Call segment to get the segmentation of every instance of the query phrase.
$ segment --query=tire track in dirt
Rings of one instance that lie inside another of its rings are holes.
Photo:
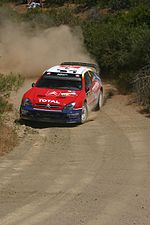
[[[102,132],[97,132],[97,128],[95,131],[95,121],[91,128],[90,122],[84,125],[85,126],[75,128],[76,132],[71,129],[72,137],[70,150],[68,150],[72,152],[69,158],[69,167],[65,165],[64,169],[63,173],[58,174],[55,180],[50,179],[53,184],[47,185],[47,190],[41,190],[41,192],[46,193],[61,193],[54,198],[54,206],[52,201],[51,204],[51,209],[49,212],[49,203],[48,203],[51,198],[47,200],[40,197],[34,201],[34,200],[30,203],[18,209],[9,216],[2,220],[2,224],[11,224],[12,222],[16,224],[26,224],[22,221],[26,218],[28,218],[28,224],[36,224],[42,218],[47,219],[47,217],[54,214],[58,211],[79,193],[81,193],[83,189],[87,186],[92,182],[93,178],[100,169],[103,163],[101,160],[104,152],[98,151],[99,142],[98,138]],[[68,176],[68,169],[72,168],[72,163],[70,163],[70,160],[77,162],[72,171]],[[104,137],[106,138],[107,134],[104,134],[101,142],[102,146],[106,144]],[[84,127],[89,130],[86,134],[82,135],[82,130]],[[93,154],[93,150],[90,145],[91,141],[94,146],[94,156]],[[12,182],[17,187],[17,180]],[[37,211],[39,213],[35,216],[31,216],[32,214],[36,214]],[[44,213],[39,211],[44,208]],[[26,173],[29,173],[28,170],[26,171],[26,167],[25,169]],[[17,188],[22,190],[22,187]],[[60,173],[64,168],[62,167]],[[76,185],[76,180],[78,182]],[[45,212],[47,208],[47,213]],[[36,174],[32,175],[35,176]],[[108,127],[109,130],[109,124]]]
[[[8,155],[1,158],[3,173],[0,174],[0,180],[4,182],[0,189],[0,225],[50,225],[59,225],[61,220],[61,225],[80,225],[84,224],[89,225],[109,225],[142,224],[147,225],[149,218],[148,213],[150,202],[146,196],[148,196],[150,185],[148,178],[150,174],[150,159],[149,150],[150,142],[149,138],[150,128],[149,120],[136,112],[132,106],[127,105],[127,101],[126,97],[116,95],[106,103],[101,112],[94,113],[94,120],[92,119],[84,125],[75,127],[49,127],[34,129],[39,133],[31,134],[24,140],[15,150]]]

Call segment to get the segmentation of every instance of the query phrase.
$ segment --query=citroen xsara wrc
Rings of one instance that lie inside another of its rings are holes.
[[[25,93],[22,99],[20,110],[20,117],[24,120],[40,121],[51,122],[60,123],[58,122],[67,123],[83,123],[87,120],[89,111],[95,109],[101,109],[103,102],[103,88],[99,73],[95,64],[84,63],[74,62],[66,62],[59,65],[52,67],[45,71],[41,77],[37,81],[37,82],[32,84],[32,88]]]

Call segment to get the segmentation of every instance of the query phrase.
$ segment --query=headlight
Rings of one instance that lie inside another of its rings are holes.
[[[25,106],[32,106],[32,101],[31,103],[30,99],[26,98],[25,100],[24,98],[22,105]]]
[[[74,108],[75,104],[75,102],[74,102],[67,104],[64,108],[64,110],[72,110]]]

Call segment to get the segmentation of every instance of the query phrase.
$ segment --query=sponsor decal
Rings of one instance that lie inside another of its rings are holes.
[[[75,92],[68,92],[64,93],[61,93],[62,98],[63,97],[72,96],[77,96],[77,93]]]
[[[96,82],[93,87],[92,90],[93,92],[97,92],[99,88],[99,84]]]
[[[73,68],[78,69],[82,66],[70,65],[61,65],[60,68],[69,68],[67,69]]]
[[[58,96],[60,94],[55,91],[49,91],[44,95],[49,96]]]
[[[59,104],[61,103],[57,100],[53,100],[45,99],[39,99],[39,103],[50,103],[55,104]]]

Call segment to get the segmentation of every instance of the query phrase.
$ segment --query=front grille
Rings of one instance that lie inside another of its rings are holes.
[[[41,108],[50,109],[55,109],[53,108],[58,109],[61,107],[59,105],[45,104],[36,104],[34,105]]]
[[[49,117],[54,118],[58,118],[63,114],[58,113],[54,112],[56,113],[42,112],[36,112],[36,114],[35,112],[36,116],[43,117]]]
[[[29,110],[28,112],[27,110],[25,114],[23,110],[21,114],[23,119],[26,119],[35,121],[56,122],[56,123],[59,122],[70,122],[68,123],[75,121],[73,122],[81,120],[80,119],[80,114],[77,113],[73,114],[69,114],[61,112],[54,111],[52,110],[53,111],[43,110],[44,111],[38,110]]]
[[[34,111],[30,112],[30,116],[31,115],[35,117],[40,118],[55,119],[65,119],[66,117],[66,115],[62,113],[58,112],[48,112],[44,111],[46,112],[42,111]]]

